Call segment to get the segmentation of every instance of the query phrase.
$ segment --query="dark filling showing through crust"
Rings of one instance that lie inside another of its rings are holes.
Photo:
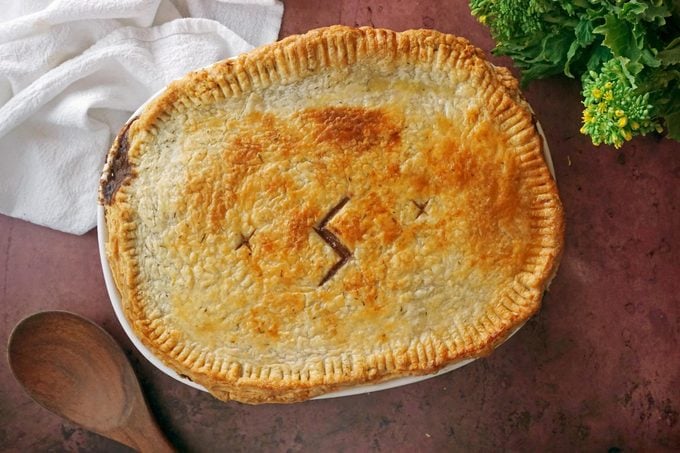
[[[316,233],[333,249],[340,258],[325,275],[320,282],[318,286],[323,286],[352,256],[351,251],[342,243],[338,237],[326,228],[327,223],[345,206],[349,200],[349,197],[344,197],[336,206],[331,209],[328,213],[321,221],[318,226],[313,228]]]
[[[102,183],[102,194],[104,203],[110,205],[112,202],[116,192],[130,175],[131,171],[130,165],[128,159],[128,152],[129,148],[128,133],[130,127],[138,117],[135,117],[124,126],[119,133],[116,139],[118,146],[114,152],[108,173]]]
[[[421,215],[425,213],[425,209],[426,209],[429,203],[429,200],[427,200],[423,203],[419,203],[415,200],[411,200],[418,210],[418,212],[415,218],[418,219]]]
[[[244,234],[240,233],[241,241],[235,249],[235,250],[239,250],[240,248],[245,246],[248,250],[252,252],[252,250],[250,242],[249,242],[253,235],[254,235],[255,231],[253,230],[248,236],[242,235]]]

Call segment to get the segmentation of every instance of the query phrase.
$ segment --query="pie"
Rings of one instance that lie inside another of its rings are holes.
[[[431,373],[460,360],[488,354],[539,308],[544,291],[556,271],[563,244],[563,211],[532,114],[509,71],[489,64],[481,51],[463,39],[425,29],[399,33],[380,29],[334,26],[295,36],[189,74],[171,85],[123,128],[110,149],[100,185],[100,201],[105,210],[107,256],[127,319],[142,342],[175,371],[202,385],[218,399],[254,403],[300,401],[342,388]]]

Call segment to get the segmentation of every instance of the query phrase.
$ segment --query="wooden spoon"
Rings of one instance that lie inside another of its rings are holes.
[[[69,312],[52,311],[37,313],[21,321],[15,328],[10,337],[8,348],[9,363],[14,375],[33,399],[47,409],[87,429],[143,452],[170,452],[174,450],[158,427],[147,406],[135,375],[125,355],[110,335],[97,325],[82,317]]]

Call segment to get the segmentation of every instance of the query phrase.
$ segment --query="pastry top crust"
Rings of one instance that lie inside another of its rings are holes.
[[[547,168],[532,117],[510,74],[487,63],[481,51],[460,38],[425,30],[397,33],[386,30],[335,26],[292,37],[190,74],[169,86],[118,136],[109,153],[100,191],[108,231],[107,254],[125,312],[139,338],[168,365],[202,385],[220,399],[254,403],[299,401],[345,386],[433,372],[457,360],[486,354],[539,308],[542,294],[557,268],[563,240],[563,216],[557,190]]]

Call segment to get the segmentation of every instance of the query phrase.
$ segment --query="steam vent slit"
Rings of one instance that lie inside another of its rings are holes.
[[[430,200],[426,200],[425,202],[421,203],[418,202],[414,200],[411,200],[416,207],[417,207],[418,211],[415,218],[419,218],[421,215],[426,213],[425,210],[426,209],[428,205]]]
[[[351,258],[352,253],[340,240],[336,235],[326,228],[327,223],[350,201],[349,197],[345,196],[341,201],[332,208],[320,222],[317,227],[313,228],[316,233],[333,249],[340,259],[331,267],[320,281],[319,286],[322,286],[339,271],[339,269]]]
[[[241,241],[236,247],[235,250],[239,250],[240,248],[245,247],[251,252],[252,252],[252,250],[250,242],[249,242],[252,237],[253,236],[255,231],[253,230],[248,236],[244,236],[243,233],[240,233]]]

